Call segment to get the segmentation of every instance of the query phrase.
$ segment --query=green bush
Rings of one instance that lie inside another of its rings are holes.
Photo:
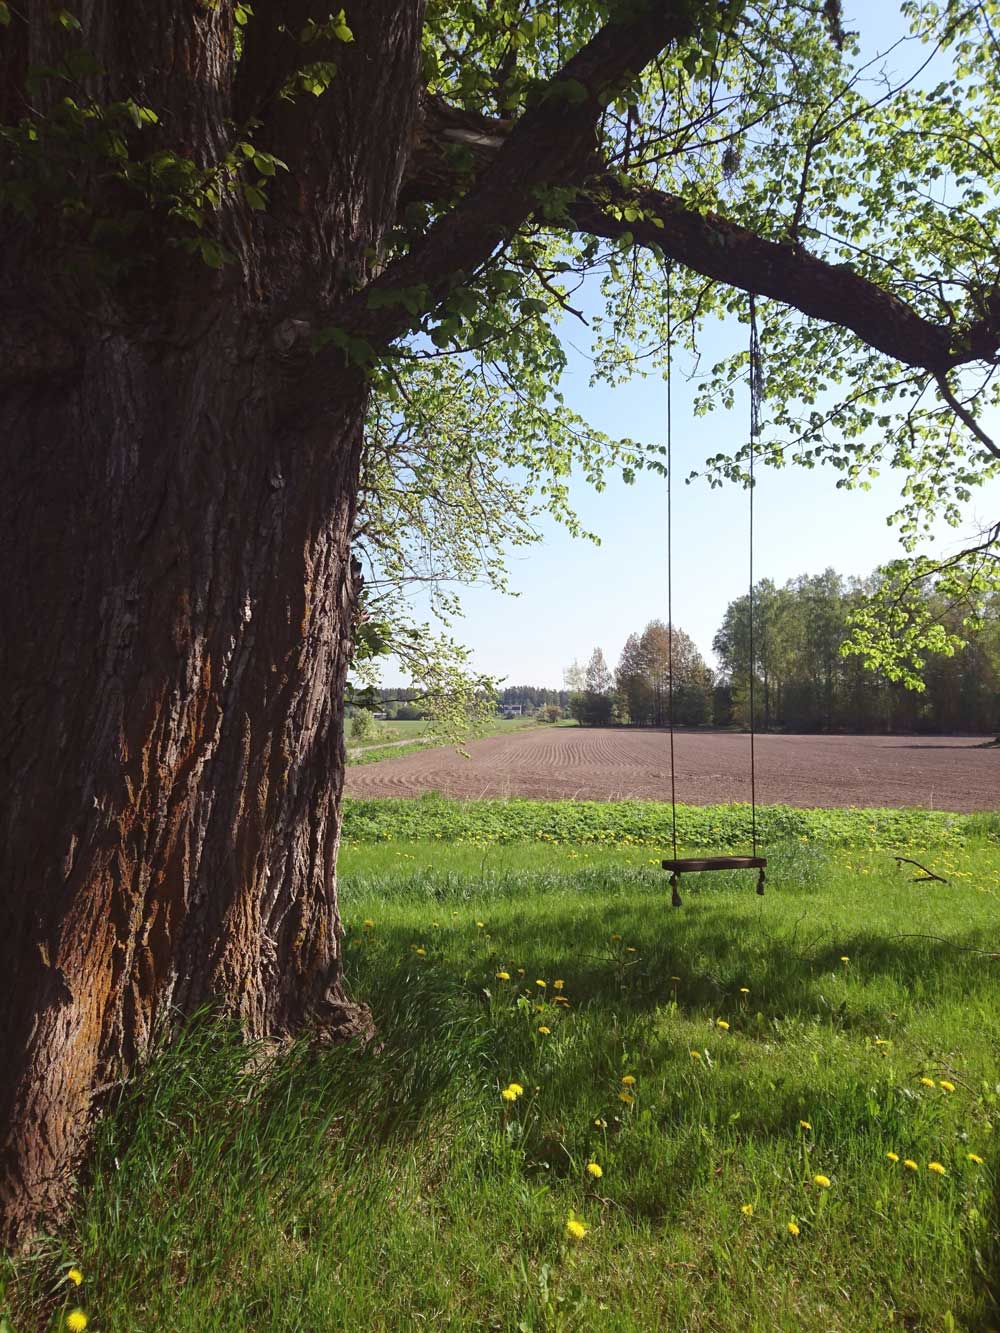
[[[351,718],[351,738],[357,741],[365,740],[374,736],[376,728],[376,720],[374,714],[366,709],[355,709]]]

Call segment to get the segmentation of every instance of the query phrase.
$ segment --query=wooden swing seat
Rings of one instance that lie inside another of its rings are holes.
[[[670,883],[672,894],[672,906],[676,908],[683,905],[678,888],[681,874],[693,872],[756,869],[758,873],[756,892],[760,896],[764,896],[766,857],[754,856],[718,856],[714,857],[663,859],[662,868],[671,872]]]
[[[717,856],[715,857],[667,859],[662,860],[662,868],[677,874],[693,872],[750,869],[764,869],[767,865],[767,858],[755,856]]]

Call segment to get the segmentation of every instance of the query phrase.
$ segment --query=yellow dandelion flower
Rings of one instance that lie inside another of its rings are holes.
[[[88,1327],[88,1316],[80,1309],[78,1308],[71,1311],[66,1318],[66,1328],[72,1333],[81,1333]]]
[[[596,1161],[592,1161],[587,1164],[586,1170],[588,1175],[595,1179],[600,1179],[603,1175],[603,1171],[600,1165]]]
[[[525,969],[523,968],[518,968],[516,973],[520,976],[524,976],[525,974]]]
[[[567,1237],[575,1241],[582,1240],[587,1234],[588,1228],[581,1222],[571,1217],[566,1221],[565,1230]]]
[[[927,1077],[923,1077],[918,1081],[924,1086],[932,1088],[935,1086],[933,1079]]]
[[[607,1128],[607,1123],[605,1119],[599,1117],[595,1118],[593,1122],[596,1127],[603,1129]]]
[[[525,1092],[523,1086],[516,1082],[512,1082],[507,1086],[518,1096],[522,1095]]]
[[[812,1124],[806,1120],[800,1120],[799,1123],[800,1127],[805,1130],[812,1130]]]
[[[795,1221],[789,1221],[787,1224],[787,1232],[794,1237],[800,1236],[800,1229]]]
[[[681,977],[673,976],[669,979],[674,983],[680,983]]]
[[[850,961],[850,957],[845,955],[840,957],[840,961],[845,964],[848,964]]]
[[[551,1030],[548,1026],[540,1025],[537,1030],[540,1034],[545,1035],[551,1035]]]
[[[946,1092],[951,1093],[956,1090],[956,1085],[948,1080],[939,1080],[938,1086]]]
[[[363,923],[364,927],[368,929],[373,928],[375,924],[374,920],[370,918],[366,918]]]
[[[984,1165],[984,1159],[978,1155],[971,1152],[967,1154],[967,1159],[977,1165]]]
[[[510,974],[506,971],[499,971],[495,974],[498,980],[499,979],[502,981],[510,981]]]
[[[878,1038],[873,1042],[877,1046],[888,1046],[892,1044],[889,1041],[885,1039]]]
[[[431,923],[432,928],[440,928],[440,923],[436,920]]]
[[[626,1091],[619,1092],[619,1100],[628,1105],[634,1104],[634,1097]]]
[[[518,1094],[514,1092],[512,1088],[508,1087],[501,1091],[501,1095],[502,1099],[509,1103],[516,1102]]]
[[[475,924],[476,924],[477,928],[483,929],[485,926],[485,922],[477,920]]]
[[[928,1164],[928,1170],[933,1173],[940,1176],[947,1175],[947,1170],[940,1162],[933,1161]]]
[[[67,1280],[77,1286],[83,1283],[83,1276],[82,1272],[79,1268],[73,1267],[67,1272],[66,1276]]]
[[[917,1162],[912,1159],[904,1159],[904,1167],[910,1170],[915,1171],[919,1170]]]
[[[697,1060],[702,1060],[702,1054],[699,1050],[691,1049],[690,1054],[691,1058]]]
[[[753,1216],[754,1206],[752,1203],[747,1203],[741,1206],[741,1213],[748,1217]]]
[[[890,1151],[886,1153],[886,1157],[893,1163],[898,1163],[900,1159],[898,1154],[894,1152]]]
[[[422,947],[417,947],[414,951],[417,957],[426,957],[426,949]]]
[[[563,989],[564,985],[564,979],[556,979],[553,983],[553,988],[558,991]]]
[[[739,993],[745,995],[750,995],[750,990],[746,987],[741,987]]]
[[[622,1077],[621,1084],[626,1087],[631,1087],[635,1085],[636,1081],[635,1077],[630,1074]]]
[[[724,1031],[728,1031],[731,1025],[726,1021],[722,1019],[719,1019],[715,1021],[717,1027]]]
[[[614,942],[619,942],[622,938],[620,934],[612,934],[610,939]]]
[[[547,984],[545,980],[541,979],[536,979],[536,985],[542,988],[546,988]]]
[[[825,1189],[830,1188],[831,1182],[829,1178],[822,1174],[815,1174],[812,1181],[818,1186]]]
[[[634,946],[628,946],[626,950],[628,952],[634,953],[638,951],[637,950]]]

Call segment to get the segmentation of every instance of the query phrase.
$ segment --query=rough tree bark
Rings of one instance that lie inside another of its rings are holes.
[[[418,91],[420,5],[382,0],[357,13],[354,46],[337,52],[338,75],[321,108],[285,103],[269,121],[267,146],[294,168],[276,186],[268,219],[235,215],[227,238],[240,260],[217,277],[199,264],[169,256],[145,291],[141,282],[99,311],[70,308],[28,232],[15,234],[3,278],[9,342],[21,340],[0,387],[0,540],[4,573],[0,595],[0,973],[0,1127],[0,1209],[8,1242],[59,1216],[100,1088],[135,1065],[163,1017],[211,1002],[237,1016],[252,1036],[279,1036],[312,1024],[347,1034],[366,1022],[343,991],[335,874],[343,764],[341,707],[356,594],[349,549],[368,387],[357,369],[327,367],[322,412],[298,413],[296,355],[311,314],[348,292],[391,224]],[[221,87],[231,35],[222,7],[92,5],[90,41],[102,48],[110,83],[149,94],[198,160],[211,160],[235,95],[249,110],[272,95],[257,67],[280,75],[280,63],[248,48],[243,89]],[[265,3],[257,5],[260,33],[273,42]]]

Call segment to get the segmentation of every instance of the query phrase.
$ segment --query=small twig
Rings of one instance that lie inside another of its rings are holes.
[[[941,936],[919,933],[906,933],[890,937],[895,940],[914,938],[926,939],[935,941],[960,951],[973,953],[992,960],[1000,960],[1000,952],[994,952],[960,944]]]
[[[980,426],[970,412],[958,401],[957,397],[953,394],[947,381],[946,373],[942,372],[935,376],[941,394],[951,409],[963,422],[976,438],[995,457],[1000,459],[1000,448]]]
[[[925,866],[918,862],[902,856],[895,856],[894,859],[898,865],[905,863],[916,867],[925,873],[921,876],[915,877],[913,882],[923,882],[934,881],[949,884],[948,880],[930,870]]]

